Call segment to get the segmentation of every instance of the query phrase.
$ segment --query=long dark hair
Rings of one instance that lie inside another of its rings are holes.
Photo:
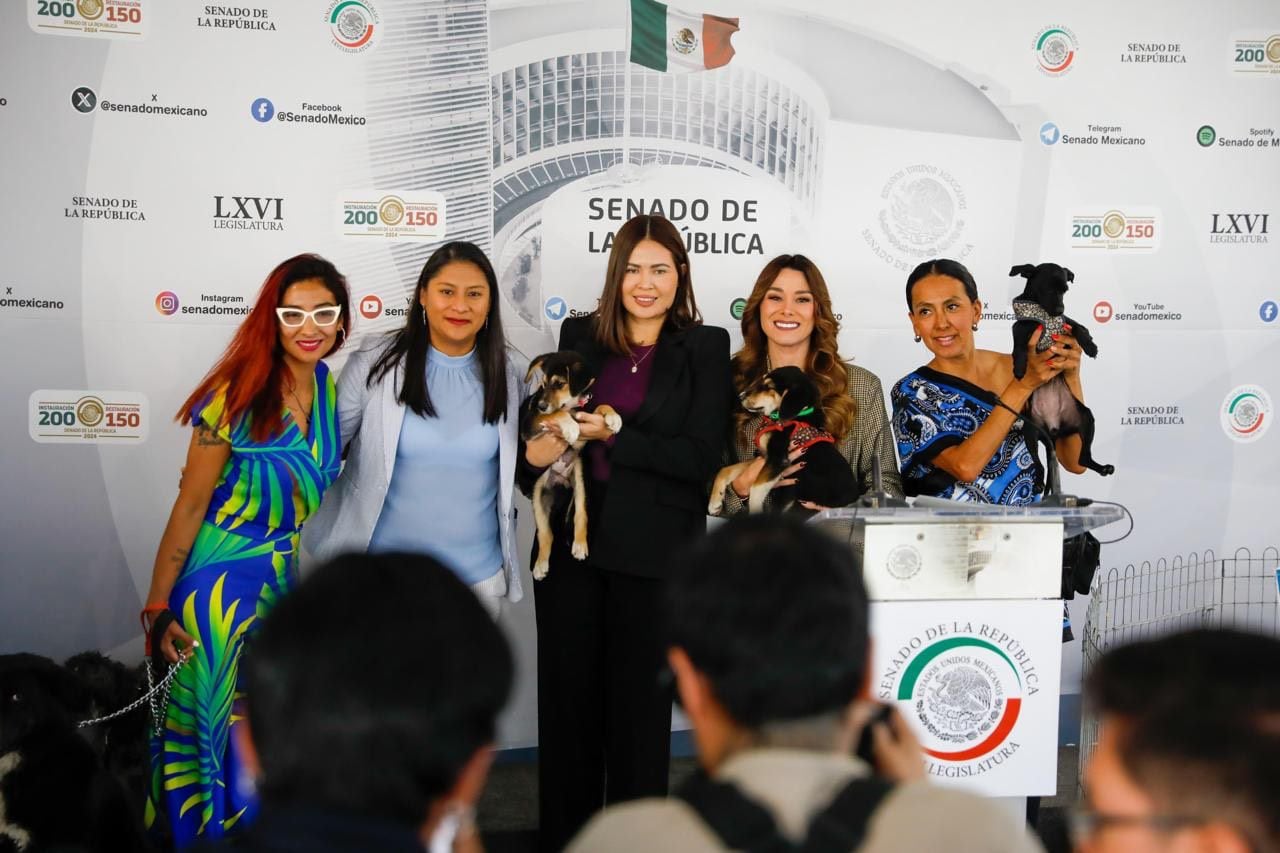
[[[616,233],[608,261],[605,284],[596,313],[595,332],[596,342],[607,351],[617,355],[630,355],[631,349],[626,333],[626,313],[621,294],[621,286],[631,254],[639,242],[646,239],[653,240],[668,250],[673,257],[678,277],[677,289],[663,328],[682,329],[702,323],[693,292],[688,252],[679,232],[669,220],[659,216],[639,215],[627,221]]]
[[[484,389],[484,423],[496,423],[505,417],[507,401],[506,344],[498,305],[500,298],[496,274],[484,251],[469,241],[454,241],[441,246],[427,260],[418,278],[404,326],[372,366],[367,377],[369,387],[386,376],[398,364],[403,363],[404,380],[397,396],[398,401],[420,416],[434,418],[437,414],[426,385],[426,368],[431,341],[429,328],[420,309],[420,297],[424,288],[448,264],[454,262],[470,262],[482,271],[489,285],[490,302],[486,323],[477,334],[476,345]]]
[[[350,308],[346,279],[330,261],[310,253],[293,256],[277,265],[267,277],[251,309],[222,356],[183,404],[176,417],[184,425],[191,421],[193,408],[223,386],[227,388],[223,417],[225,423],[232,424],[245,412],[251,415],[250,434],[255,441],[263,441],[283,430],[282,399],[287,370],[284,361],[276,310],[288,288],[298,282],[318,279],[341,308],[340,334],[324,356],[332,355],[342,346],[350,326]]]
[[[805,371],[817,383],[828,430],[840,441],[848,431],[856,418],[856,404],[848,395],[848,378],[844,362],[838,351],[839,322],[833,312],[829,290],[822,274],[816,264],[804,255],[783,254],[774,258],[762,269],[748,299],[742,317],[743,346],[732,358],[734,385],[739,393],[765,373],[767,361],[767,340],[760,322],[760,307],[769,289],[783,270],[793,270],[803,274],[814,300],[814,324]],[[740,409],[737,416],[739,430],[757,416]]]

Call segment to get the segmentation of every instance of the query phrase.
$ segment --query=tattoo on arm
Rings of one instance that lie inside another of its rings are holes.
[[[196,432],[197,444],[202,447],[214,447],[228,443],[211,429],[207,425],[201,424],[196,427]]]
[[[173,554],[170,558],[170,562],[180,565],[184,565],[189,554],[189,549],[183,548],[176,548]]]

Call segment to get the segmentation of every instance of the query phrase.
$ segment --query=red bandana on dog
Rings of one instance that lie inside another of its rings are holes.
[[[826,442],[835,443],[834,437],[828,432],[803,421],[791,420],[774,422],[769,417],[762,417],[761,425],[755,439],[757,448],[763,453],[762,439],[769,432],[780,431],[791,424],[796,426],[790,437],[789,453],[806,449],[816,444]]]

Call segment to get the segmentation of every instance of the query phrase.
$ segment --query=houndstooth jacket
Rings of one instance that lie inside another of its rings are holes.
[[[903,491],[881,383],[877,376],[866,369],[845,363],[848,380],[847,395],[855,401],[856,411],[854,423],[842,440],[837,441],[837,449],[849,463],[858,482],[860,493],[872,487],[872,455],[879,456],[884,490],[893,496],[902,497]],[[755,456],[755,439],[760,420],[752,419],[733,438],[733,457],[727,463],[749,460]],[[731,485],[726,487],[725,501],[720,515],[731,516],[745,512],[746,504],[733,490]]]

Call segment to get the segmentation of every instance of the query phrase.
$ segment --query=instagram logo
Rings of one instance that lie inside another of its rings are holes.
[[[179,309],[179,299],[176,293],[169,291],[163,291],[156,295],[155,304],[156,309],[162,314],[167,316],[175,314]]]
[[[360,300],[360,309],[361,315],[367,319],[374,319],[382,315],[383,308],[383,304],[380,298],[375,295],[367,295]]]

